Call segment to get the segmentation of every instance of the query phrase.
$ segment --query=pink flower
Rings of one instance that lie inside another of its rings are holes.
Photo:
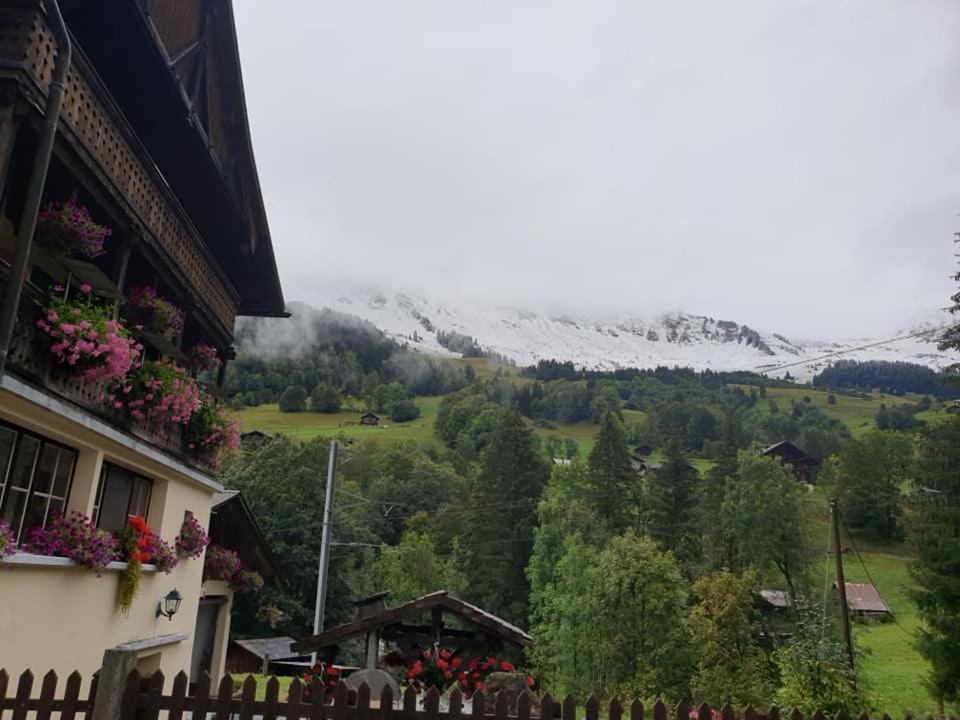
[[[93,290],[91,285],[87,283],[84,283],[80,285],[79,290],[84,293],[89,293]]]

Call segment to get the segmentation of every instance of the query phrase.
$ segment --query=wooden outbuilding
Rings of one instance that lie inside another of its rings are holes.
[[[817,472],[821,464],[821,459],[809,455],[790,441],[781,441],[770,445],[761,450],[762,455],[779,459],[784,464],[789,465],[796,478],[802,482],[807,483],[815,482]]]
[[[875,586],[869,583],[858,583],[846,582],[845,587],[848,607],[853,615],[863,618],[886,618],[892,616],[892,612],[887,604],[883,600]],[[835,581],[833,585],[834,591],[838,591],[839,585]]]
[[[228,673],[252,674],[275,672],[279,674],[288,674],[301,671],[310,666],[310,654],[297,655],[289,649],[294,641],[293,637],[283,636],[276,637],[232,640],[228,647],[225,667]]]
[[[296,653],[316,653],[328,663],[335,662],[340,644],[353,638],[366,637],[365,668],[377,668],[380,640],[394,643],[405,662],[411,662],[424,649],[438,643],[443,646],[467,650],[477,655],[495,655],[507,647],[519,649],[530,647],[533,642],[532,637],[519,628],[476,606],[454,597],[443,589],[393,607],[386,607],[385,592],[356,602],[356,616],[353,621],[327,630],[294,643],[290,649]],[[422,621],[429,616],[428,625]]]
[[[373,426],[378,426],[380,422],[380,417],[372,412],[368,412],[361,416],[360,420],[360,424],[364,425]]]

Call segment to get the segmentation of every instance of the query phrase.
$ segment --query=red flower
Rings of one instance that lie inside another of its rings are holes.
[[[135,531],[139,533],[145,533],[150,531],[144,519],[139,516],[131,516],[128,521],[129,526]]]
[[[440,670],[445,671],[449,669],[449,663],[445,662],[447,661],[441,659],[436,661],[436,665]]]
[[[442,649],[440,652],[440,657],[445,660],[450,658],[451,654],[447,649]]]
[[[479,681],[475,683],[475,689],[478,690],[482,690],[485,686],[483,682]]]
[[[444,671],[443,675],[446,680],[450,680],[453,678],[453,674],[448,671]]]
[[[329,666],[326,671],[328,675],[333,676],[337,676],[340,674],[339,670],[335,667],[333,666]]]
[[[476,658],[471,658],[468,664],[468,665],[471,670],[475,670],[478,666],[479,662]]]
[[[138,550],[134,550],[131,556],[131,560],[134,562],[142,562],[142,555],[140,551]]]
[[[462,659],[458,658],[454,658],[451,662],[452,667],[457,668],[462,664]]]
[[[534,687],[536,683],[535,679],[531,676],[530,675],[527,679],[527,683],[528,687]]]
[[[432,657],[432,651],[429,649],[427,649],[423,651],[422,656],[427,659],[428,659]]]
[[[466,685],[468,678],[467,673],[464,672],[459,674],[458,679],[458,680],[461,684]]]
[[[515,669],[511,663],[507,661],[502,661],[500,664],[501,671],[506,672],[513,672]]]

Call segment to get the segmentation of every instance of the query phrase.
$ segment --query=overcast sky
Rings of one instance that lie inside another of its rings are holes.
[[[742,0],[715,1],[351,0],[234,0],[252,134],[272,234],[287,299],[317,300],[333,288],[357,284],[418,291],[432,298],[478,297],[536,308],[651,314],[680,309],[743,322],[768,330],[809,337],[889,333],[947,303],[954,266],[952,234],[960,225],[960,4],[954,0]]]

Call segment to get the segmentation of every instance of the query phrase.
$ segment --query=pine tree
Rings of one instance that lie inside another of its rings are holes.
[[[599,515],[607,524],[612,533],[619,534],[629,526],[631,518],[631,508],[636,506],[636,495],[639,476],[632,468],[626,442],[626,434],[622,423],[614,412],[609,411],[603,416],[601,428],[588,459],[588,471],[593,503]]]
[[[960,416],[923,430],[921,437],[917,480],[921,493],[912,525],[912,538],[917,550],[918,559],[910,570],[918,586],[913,595],[924,623],[918,648],[931,664],[930,690],[940,705],[940,715],[943,715],[943,703],[960,701],[960,618]]]
[[[661,469],[654,474],[648,486],[646,504],[649,510],[649,533],[663,549],[673,551],[680,563],[689,563],[699,555],[700,547],[697,520],[697,507],[699,476],[695,468],[690,465],[684,453],[680,434],[675,432],[670,435],[666,449],[666,459]]]
[[[468,518],[469,529],[463,538],[465,547],[470,547],[472,564],[470,575],[471,596],[484,608],[513,622],[526,623],[529,586],[525,571],[532,549],[537,504],[549,477],[549,467],[539,454],[531,430],[525,426],[518,412],[509,412],[503,418],[481,460],[481,468],[471,496],[475,510]]]

